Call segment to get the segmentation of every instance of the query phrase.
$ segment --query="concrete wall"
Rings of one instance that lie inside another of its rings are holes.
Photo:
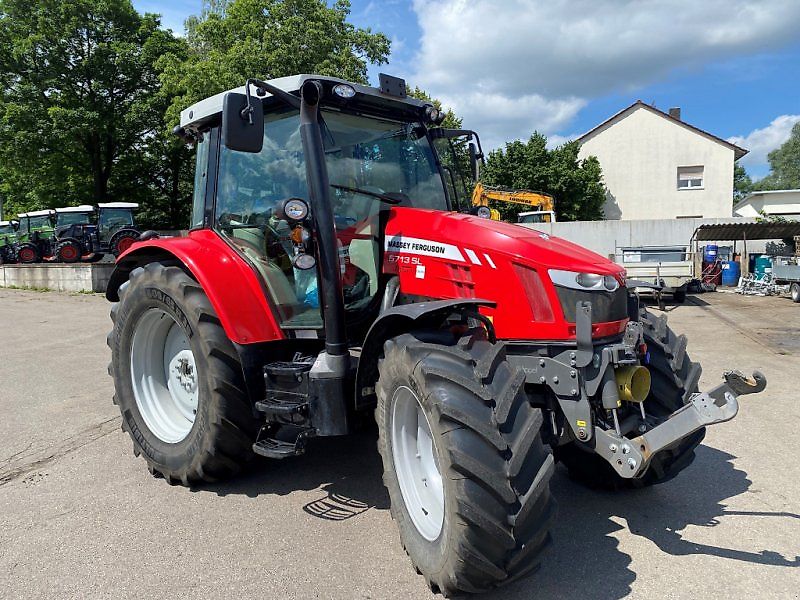
[[[775,215],[790,219],[800,220],[800,190],[778,190],[771,191],[754,192],[735,206],[734,211],[737,216],[746,217],[758,217],[762,211],[768,215]]]
[[[583,158],[594,155],[599,159],[608,193],[605,208],[606,219],[640,220],[645,219],[672,219],[691,216],[710,218],[728,217],[732,216],[733,173],[734,153],[732,149],[650,111],[645,107],[639,106],[622,118],[599,130],[583,141],[579,156]],[[704,184],[702,189],[678,189],[677,167],[698,166],[704,166]]]
[[[0,287],[26,287],[45,288],[58,291],[81,292],[105,292],[109,279],[115,265],[111,263],[97,263],[93,264],[43,264],[21,265],[0,265]]]
[[[588,221],[524,224],[522,225],[559,237],[567,239],[606,257],[615,253],[617,247],[632,246],[681,245],[688,246],[695,230],[702,224],[754,222],[756,219],[727,218],[725,219],[683,219],[661,220],[609,221]],[[763,251],[765,241],[752,241],[747,244],[748,253]],[[733,246],[733,241],[720,241],[718,245]],[[742,252],[742,245],[739,241],[738,251]],[[702,242],[703,246],[710,242]]]

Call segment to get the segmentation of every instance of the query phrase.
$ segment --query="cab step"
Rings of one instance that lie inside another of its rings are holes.
[[[289,432],[293,434],[287,436],[282,427],[268,426],[263,428],[257,440],[252,447],[253,451],[258,455],[274,459],[281,459],[293,456],[298,456],[304,454],[306,438],[313,436],[313,430],[309,428],[292,428],[289,425]],[[279,439],[273,436],[279,433],[282,433],[281,437],[290,439]],[[294,441],[289,441],[293,437],[294,435]]]
[[[270,438],[265,438],[254,443],[252,448],[255,453],[268,458],[277,459],[281,459],[293,456],[303,455],[305,449],[301,444],[282,441]]]
[[[267,390],[267,399],[256,402],[255,406],[256,410],[265,415],[268,421],[272,420],[277,417],[289,417],[295,415],[308,416],[309,404],[307,396],[303,395],[280,392],[273,390]]]
[[[264,366],[265,394],[263,399],[256,402],[255,409],[266,417],[267,422],[291,423],[295,424],[309,416],[310,393],[309,372],[313,363],[309,360],[294,360],[269,363]]]

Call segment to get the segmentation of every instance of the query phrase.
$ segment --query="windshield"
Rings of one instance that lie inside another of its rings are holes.
[[[4,226],[0,226],[0,235],[13,234],[14,230],[12,226],[10,225],[2,225]]]
[[[334,211],[337,217],[353,220],[359,220],[389,207],[375,196],[351,191],[360,189],[375,194],[388,194],[396,196],[401,206],[448,210],[443,186],[425,130],[420,123],[403,123],[323,110],[327,169],[330,183],[338,187],[333,191]]]
[[[132,209],[124,208],[101,208],[99,218],[99,227],[101,237],[108,238],[119,229],[133,225]]]
[[[51,221],[49,216],[44,215],[42,216],[38,216],[30,217],[21,221],[20,230],[28,231],[42,228],[46,228],[51,227]]]
[[[90,213],[74,212],[68,212],[66,213],[57,213],[56,222],[58,226],[90,223]]]

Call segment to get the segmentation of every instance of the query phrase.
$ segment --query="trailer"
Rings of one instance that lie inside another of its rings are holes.
[[[788,285],[792,301],[796,303],[800,303],[800,258],[796,257],[776,257],[773,262],[773,267],[772,276],[775,282],[779,284]]]
[[[615,260],[625,269],[629,279],[650,284],[647,288],[636,288],[637,293],[652,293],[655,289],[658,295],[664,294],[671,295],[675,302],[680,303],[685,302],[688,285],[695,279],[693,255],[684,244],[675,246],[642,246],[617,248]]]

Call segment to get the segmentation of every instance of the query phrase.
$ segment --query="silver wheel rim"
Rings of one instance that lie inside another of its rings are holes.
[[[431,433],[430,425],[416,394],[409,387],[401,386],[395,390],[392,400],[392,414],[391,439],[393,461],[405,507],[419,533],[430,542],[439,538],[443,525],[444,515],[444,495],[442,477],[439,469],[437,449]]]
[[[797,302],[800,301],[800,285],[796,284],[792,284],[791,289],[791,294],[793,301]]]
[[[160,309],[153,308],[147,310],[140,318],[136,326],[131,349],[131,374],[133,390],[137,407],[148,429],[160,440],[167,443],[178,443],[187,437],[193,426],[198,406],[198,379],[195,361],[185,332],[172,316]]]

